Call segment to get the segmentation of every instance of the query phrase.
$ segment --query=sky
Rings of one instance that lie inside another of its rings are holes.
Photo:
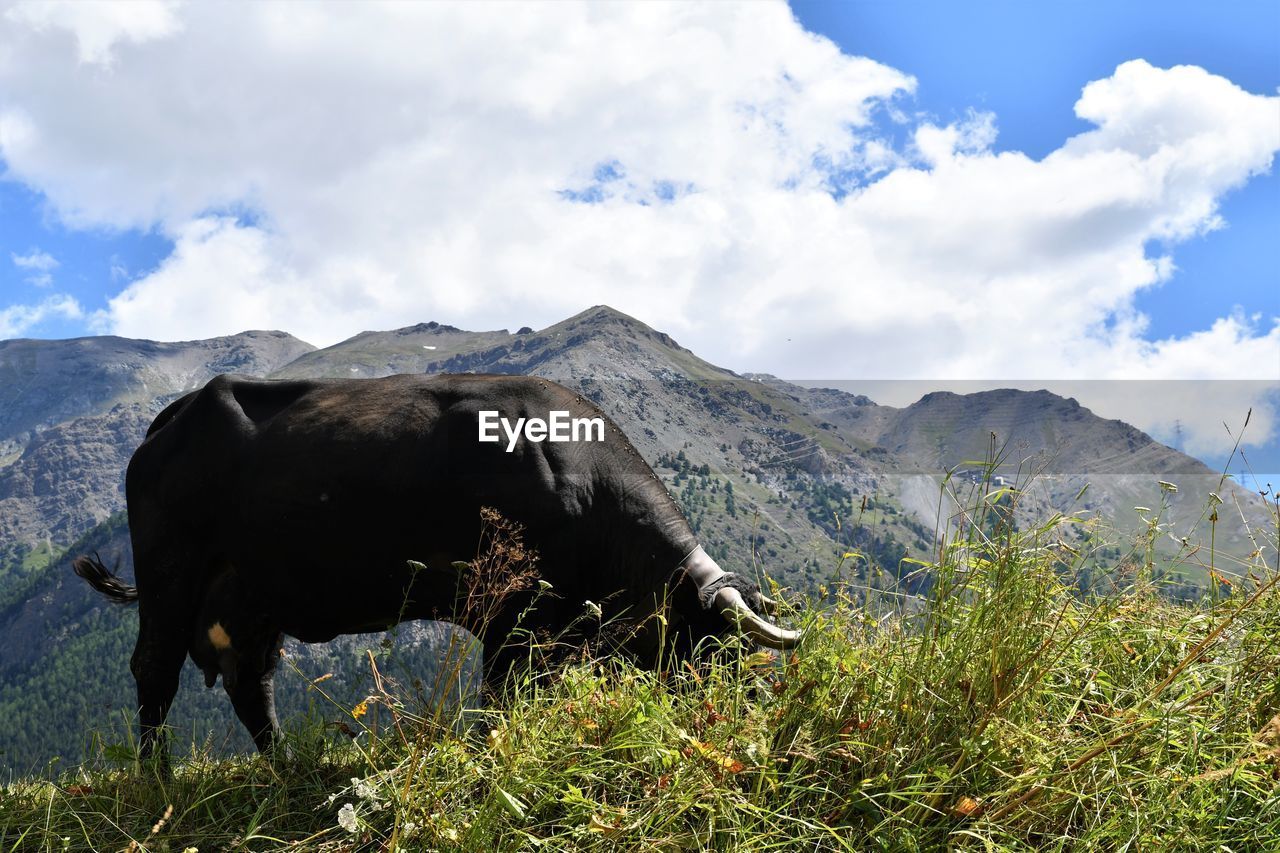
[[[1176,423],[1185,450],[1218,461],[1232,443],[1221,426],[1255,409],[1247,439],[1266,470],[1279,470],[1280,236],[1280,4],[942,2],[545,4],[195,4],[19,2],[0,12],[0,339],[107,334],[174,340],[280,327],[316,345],[432,319],[470,329],[542,327],[600,302],[634,315],[719,365],[813,381],[903,380],[934,385],[975,381],[1031,388],[1090,381],[1088,406],[1169,439]]]

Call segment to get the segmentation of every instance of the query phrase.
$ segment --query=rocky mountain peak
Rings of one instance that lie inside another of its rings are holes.
[[[453,333],[464,334],[463,330],[453,326],[439,323],[435,321],[430,321],[425,323],[420,323],[412,326],[394,330],[391,334],[401,337],[431,333],[442,333],[440,334]]]
[[[689,352],[667,334],[656,330],[639,320],[607,305],[596,305],[546,329],[541,333],[550,335],[569,334],[578,342],[589,337],[604,335],[613,336],[621,334],[634,339],[646,339],[668,348]]]

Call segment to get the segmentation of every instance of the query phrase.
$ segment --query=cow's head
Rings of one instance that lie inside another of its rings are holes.
[[[717,613],[731,626],[761,645],[780,650],[789,649],[797,645],[801,637],[801,632],[781,628],[768,620],[761,614],[775,614],[778,609],[777,603],[763,594],[757,584],[738,574],[724,571],[699,545],[683,562],[682,567],[688,578],[694,582],[698,591],[698,601],[703,610]]]

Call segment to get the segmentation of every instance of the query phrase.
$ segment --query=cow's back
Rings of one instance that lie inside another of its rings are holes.
[[[586,597],[611,595],[633,584],[626,571],[611,574],[607,568],[647,551],[651,563],[673,569],[693,545],[692,535],[667,494],[620,431],[590,402],[550,381],[528,377],[466,375],[433,377],[410,375],[370,380],[265,381],[232,376],[219,377],[164,412],[129,466],[128,496],[136,546],[191,555],[188,570],[202,576],[231,564],[273,609],[298,611],[308,624],[285,624],[285,631],[305,638],[374,627],[404,603],[410,558],[427,564],[444,575],[453,561],[473,559],[480,532],[480,507],[489,506],[525,526],[527,539],[542,555],[543,571]],[[478,412],[489,409],[514,422],[521,417],[544,417],[557,408],[575,417],[602,417],[607,426],[602,442],[519,442],[508,453],[506,440],[489,444],[478,440]],[[421,604],[426,609],[442,607],[442,600]]]

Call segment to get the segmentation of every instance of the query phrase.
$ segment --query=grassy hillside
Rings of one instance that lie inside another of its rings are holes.
[[[388,662],[371,659],[369,693],[342,709],[341,726],[301,721],[284,756],[217,759],[197,744],[169,780],[132,760],[126,741],[107,745],[94,760],[51,781],[15,781],[0,795],[0,849],[277,850],[495,849],[920,849],[1276,849],[1280,840],[1280,572],[1248,554],[1198,602],[1171,602],[1153,576],[1152,538],[1163,534],[1157,508],[1149,536],[1127,548],[1135,557],[1105,597],[1081,593],[1078,574],[1088,558],[1069,533],[1082,519],[1067,514],[1016,531],[1006,491],[991,488],[979,495],[959,536],[938,544],[938,561],[917,568],[932,580],[911,607],[861,606],[867,589],[851,565],[833,568],[833,580],[808,601],[792,597],[789,619],[807,629],[802,646],[786,660],[729,645],[695,665],[674,663],[662,673],[640,671],[598,649],[550,671],[539,666],[481,711],[441,711],[430,699],[434,684],[390,675]],[[331,706],[322,680],[310,688],[318,702]]]

